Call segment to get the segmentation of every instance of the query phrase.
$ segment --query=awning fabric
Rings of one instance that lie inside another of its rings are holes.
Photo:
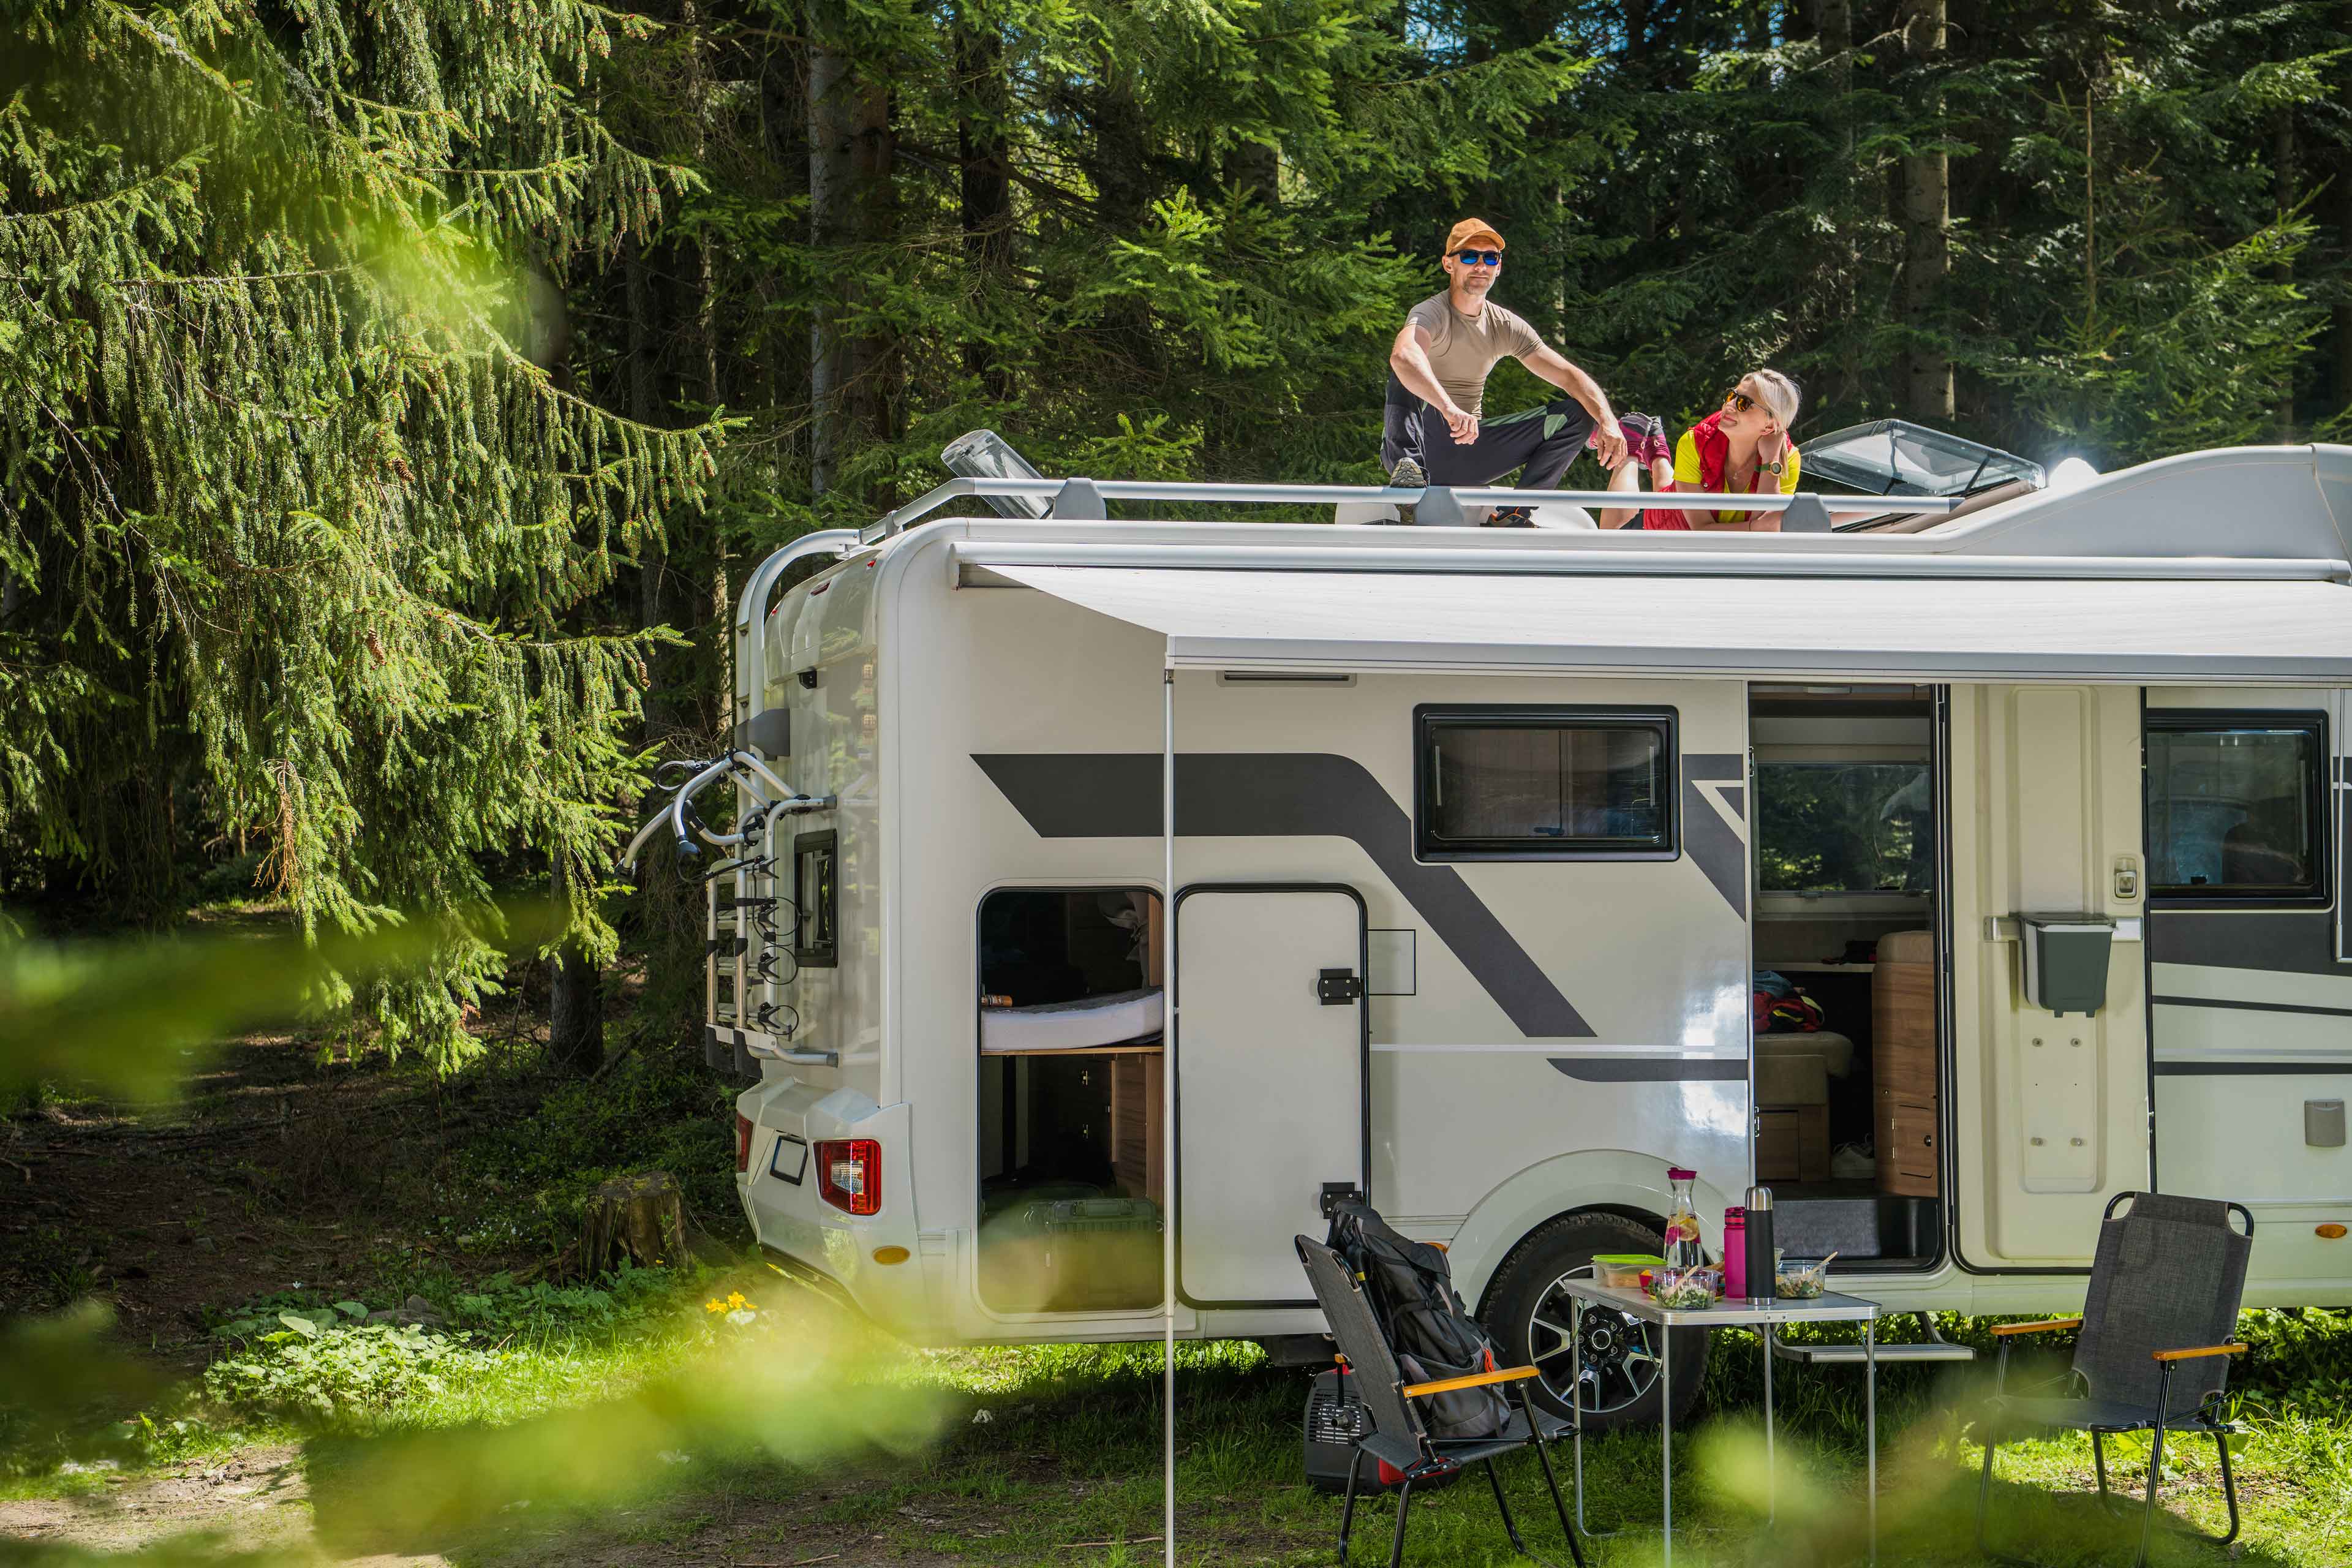
[[[2201,679],[2312,684],[2352,683],[2352,587],[2332,582],[2297,581],[1550,575],[1160,569],[1002,565],[992,573],[1166,636],[1172,663],[1233,668],[1570,669],[1609,672],[2180,683]]]

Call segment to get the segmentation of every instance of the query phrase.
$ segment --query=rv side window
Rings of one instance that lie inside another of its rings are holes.
[[[2160,899],[2324,901],[2325,722],[2318,714],[2180,712],[2149,714],[2146,742],[2147,808],[2151,893]]]
[[[794,840],[793,899],[795,906],[793,953],[799,964],[824,968],[837,963],[836,923],[838,904],[837,836],[834,831],[799,834]]]
[[[1676,852],[1674,803],[1675,721],[1671,711],[1612,709],[1507,706],[1417,709],[1416,851],[1423,859],[1669,858]]]

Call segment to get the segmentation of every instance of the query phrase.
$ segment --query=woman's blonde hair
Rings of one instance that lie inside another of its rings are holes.
[[[1792,429],[1801,405],[1801,394],[1795,383],[1784,374],[1771,368],[1759,368],[1750,373],[1748,379],[1755,384],[1759,399],[1785,430]]]

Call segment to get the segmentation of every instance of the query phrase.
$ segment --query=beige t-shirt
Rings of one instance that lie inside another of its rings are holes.
[[[1494,365],[1504,357],[1524,357],[1543,346],[1541,338],[1525,320],[1489,300],[1476,318],[1465,318],[1452,308],[1448,294],[1442,291],[1412,307],[1407,321],[1429,333],[1431,340],[1424,350],[1436,380],[1456,405],[1475,417],[1481,415],[1484,384]]]

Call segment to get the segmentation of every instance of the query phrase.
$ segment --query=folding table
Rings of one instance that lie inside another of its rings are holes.
[[[1884,1310],[1878,1303],[1833,1292],[1811,1299],[1726,1298],[1705,1309],[1685,1310],[1664,1308],[1640,1289],[1606,1286],[1590,1279],[1569,1279],[1559,1284],[1573,1300],[1571,1394],[1574,1431],[1577,1520],[1583,1529],[1583,1468],[1581,1447],[1581,1383],[1582,1315],[1588,1305],[1607,1308],[1661,1328],[1662,1458],[1664,1560],[1667,1568],[1672,1564],[1673,1408],[1672,1360],[1664,1331],[1682,1327],[1753,1326],[1759,1328],[1763,1352],[1765,1425],[1769,1487],[1773,1463],[1772,1338],[1778,1326],[1795,1322],[1856,1321],[1862,1326],[1867,1373],[1865,1402],[1869,1526],[1872,1563],[1876,1562],[1875,1367],[1875,1321]]]

